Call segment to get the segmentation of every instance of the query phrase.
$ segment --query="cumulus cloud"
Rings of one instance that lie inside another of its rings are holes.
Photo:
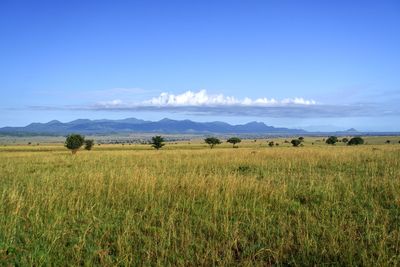
[[[287,98],[280,101],[273,98],[262,98],[252,99],[247,97],[243,99],[238,99],[232,96],[225,96],[222,94],[213,95],[209,95],[206,90],[201,90],[198,92],[187,91],[181,94],[176,95],[168,93],[161,93],[160,96],[151,99],[143,102],[142,105],[165,106],[231,106],[235,105],[242,106],[259,106],[282,105],[287,105],[291,104],[300,105],[313,105],[318,104],[313,100],[308,100],[301,98]]]
[[[126,100],[117,99],[109,101],[104,101],[93,104],[78,106],[66,106],[60,107],[38,106],[30,107],[30,109],[39,110],[78,110],[127,112],[125,111],[138,112],[160,112],[179,113],[192,115],[225,116],[242,116],[280,118],[330,118],[392,116],[400,116],[400,109],[398,105],[384,105],[377,103],[356,103],[343,105],[330,105],[319,103],[314,100],[298,97],[279,100],[272,98],[262,98],[252,99],[248,97],[241,99],[231,96],[225,96],[221,94],[213,95],[209,95],[204,89],[197,92],[188,91],[177,95],[167,93],[163,93],[156,97],[140,102],[130,102]]]

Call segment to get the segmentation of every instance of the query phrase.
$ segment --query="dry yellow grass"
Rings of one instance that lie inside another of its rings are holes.
[[[146,150],[149,146],[96,146],[92,152],[82,151],[73,156],[61,146],[17,147],[9,146],[0,148],[0,265],[204,265],[353,265],[400,265],[400,146],[394,145],[348,147],[310,146],[299,148],[284,147],[266,148],[250,142],[237,149],[225,148],[206,149],[203,144],[178,144],[160,151]]]

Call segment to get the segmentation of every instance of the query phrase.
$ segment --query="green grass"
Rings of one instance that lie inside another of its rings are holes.
[[[400,145],[366,145],[357,147],[316,145],[297,148],[286,146],[270,148],[246,141],[238,150],[226,145],[211,150],[199,143],[191,145],[180,143],[160,151],[148,150],[148,146],[96,146],[92,152],[81,151],[74,157],[61,146],[9,146],[0,148],[0,265],[52,265],[56,266],[73,265],[161,265],[195,266],[226,265],[291,265],[295,266],[332,265],[400,266]]]

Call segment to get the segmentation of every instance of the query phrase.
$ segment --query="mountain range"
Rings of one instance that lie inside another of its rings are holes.
[[[279,128],[267,125],[261,122],[251,122],[240,125],[233,125],[223,122],[218,121],[212,122],[196,122],[189,120],[174,120],[166,118],[158,121],[149,121],[132,118],[118,120],[98,120],[80,119],[65,123],[55,120],[45,123],[32,123],[24,127],[6,127],[0,128],[0,134],[7,135],[65,135],[70,133],[91,134],[105,134],[128,133],[159,133],[182,134],[209,134],[213,133],[220,134],[280,134],[284,135],[289,134],[302,134],[307,132],[301,129]]]

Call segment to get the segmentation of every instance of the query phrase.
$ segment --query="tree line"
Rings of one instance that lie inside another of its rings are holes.
[[[85,150],[91,150],[94,144],[94,140],[90,139],[85,139],[85,137],[79,134],[71,134],[66,137],[65,143],[65,147],[71,150],[72,154],[76,154],[79,149],[83,146]],[[348,145],[360,145],[365,143],[362,137],[354,137],[349,140],[348,138],[343,138],[340,140],[335,136],[331,136],[325,140],[325,144],[334,145],[339,141],[347,144]],[[158,150],[165,146],[165,140],[162,136],[158,135],[153,137],[149,143],[154,149]],[[208,137],[204,139],[204,143],[208,144],[211,149],[223,142],[220,139],[215,137]],[[238,148],[237,144],[241,143],[242,140],[238,137],[231,137],[225,142],[232,144],[232,148]],[[290,141],[293,147],[303,146],[304,137],[300,137]],[[267,145],[271,147],[280,145],[273,141],[269,141]],[[289,141],[285,140],[284,143],[289,143]]]

